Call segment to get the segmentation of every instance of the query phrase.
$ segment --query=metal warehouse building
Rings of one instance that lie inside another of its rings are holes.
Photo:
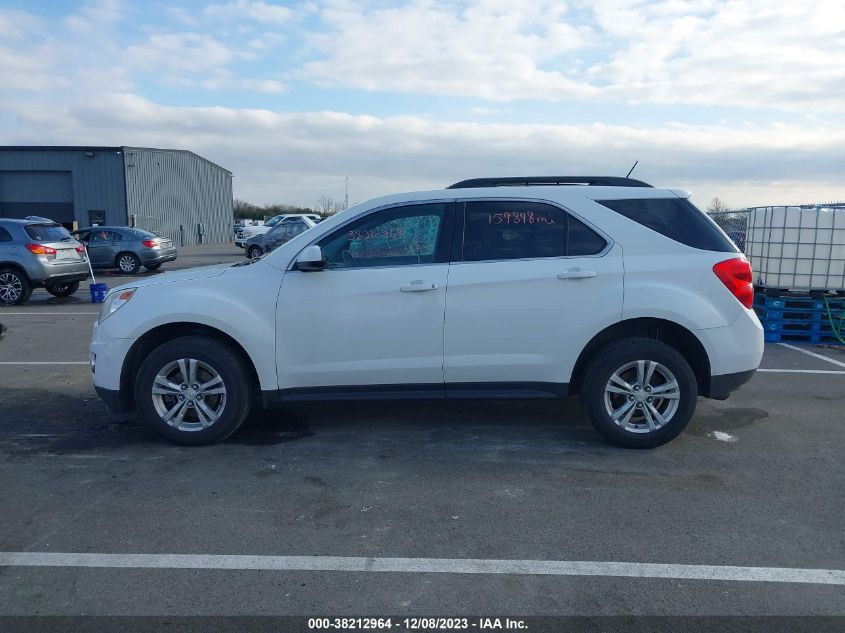
[[[178,245],[227,242],[232,240],[233,207],[231,172],[189,151],[131,147],[27,146],[0,146],[0,217],[22,218],[31,215],[48,217],[69,227],[99,225],[136,226],[170,237]]]

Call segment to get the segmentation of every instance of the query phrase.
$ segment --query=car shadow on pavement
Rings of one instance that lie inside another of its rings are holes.
[[[568,446],[591,447],[606,450],[611,448],[592,428],[578,399],[562,401],[398,401],[300,403],[276,409],[254,411],[235,434],[226,440],[225,444],[251,446],[272,446],[312,439],[345,443],[351,447],[373,443],[438,446],[445,449],[472,446],[479,448],[547,446],[564,451]],[[0,451],[11,457],[35,454],[81,454],[123,449],[153,447],[158,451],[168,446],[178,450],[190,450],[167,442],[134,414],[112,414],[93,393],[82,396],[28,389],[1,389],[0,397],[4,418],[0,433]],[[761,409],[733,407],[702,401],[684,435],[701,436],[730,431],[767,419],[768,413]]]

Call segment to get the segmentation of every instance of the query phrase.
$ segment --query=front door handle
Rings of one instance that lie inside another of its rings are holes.
[[[596,271],[576,269],[570,269],[556,275],[557,279],[563,280],[595,278],[597,275]]]
[[[424,292],[436,290],[439,286],[434,283],[426,282],[422,280],[414,280],[410,284],[399,287],[401,292]]]

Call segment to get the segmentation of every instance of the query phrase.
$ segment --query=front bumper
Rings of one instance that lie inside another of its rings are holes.
[[[103,388],[95,385],[95,390],[97,394],[105,403],[110,412],[118,414],[128,413],[132,410],[131,406],[123,399],[120,391]]]

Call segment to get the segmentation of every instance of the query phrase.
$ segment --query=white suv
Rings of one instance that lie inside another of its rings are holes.
[[[580,394],[596,429],[612,443],[630,447],[655,447],[679,435],[693,414],[698,396],[723,399],[753,376],[763,353],[763,330],[752,308],[751,266],[722,231],[687,200],[688,193],[656,188],[632,179],[605,177],[484,179],[463,181],[444,190],[393,195],[357,205],[328,219],[260,259],[227,266],[205,267],[137,281],[109,292],[95,326],[90,350],[96,390],[114,411],[135,410],[164,436],[186,445],[222,441],[240,426],[252,407],[304,400],[377,399],[557,398]]]

